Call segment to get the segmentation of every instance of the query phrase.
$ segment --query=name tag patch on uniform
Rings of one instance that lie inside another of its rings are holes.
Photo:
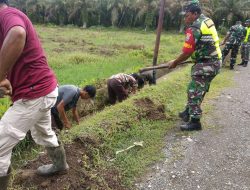
[[[209,29],[211,27],[214,26],[214,24],[212,20],[210,19],[209,19],[205,21],[204,22]]]

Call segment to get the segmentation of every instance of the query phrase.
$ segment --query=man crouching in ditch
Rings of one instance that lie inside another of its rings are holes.
[[[1,92],[6,95],[10,95],[12,100],[13,104],[4,114],[0,122],[0,186],[1,190],[6,190],[10,176],[10,167],[12,150],[17,143],[25,138],[27,132],[30,130],[34,141],[38,144],[46,147],[49,156],[54,164],[41,166],[37,170],[37,174],[45,176],[67,171],[69,167],[66,161],[64,148],[58,141],[57,137],[51,127],[51,116],[50,109],[55,104],[58,93],[56,77],[53,72],[49,67],[38,37],[32,24],[25,14],[14,8],[8,7],[8,0],[0,0],[0,44],[1,48],[0,53],[0,87],[6,90]]]
[[[80,99],[87,99],[94,98],[96,94],[96,89],[93,85],[88,85],[82,88],[81,89],[73,85],[63,85],[58,88],[59,94],[57,98],[56,104],[52,107],[51,112],[53,118],[58,129],[62,130],[64,127],[68,129],[72,127],[67,117],[66,112],[72,109],[72,110],[73,117],[79,126],[79,115],[77,109],[77,103],[80,97],[82,98]]]
[[[180,54],[178,58],[169,62],[168,64],[169,68],[174,68],[180,63],[184,61],[190,57],[193,59],[194,64],[191,71],[191,81],[189,84],[187,92],[188,96],[188,100],[187,105],[185,110],[178,115],[184,120],[182,121],[189,122],[186,124],[181,126],[181,130],[201,130],[202,128],[200,120],[202,114],[201,105],[205,95],[208,91],[211,82],[218,73],[220,69],[221,64],[221,60],[222,54],[219,45],[219,40],[218,35],[216,29],[212,20],[201,13],[201,9],[198,0],[193,0],[190,4],[186,6],[185,13],[185,24],[188,26],[186,32],[186,39],[184,45],[182,54]]]
[[[122,73],[121,73],[114,75],[109,78],[107,83],[108,93],[109,100],[110,104],[114,105],[118,99],[119,102],[121,102],[126,99],[127,99],[130,92],[135,93],[137,89],[138,88],[142,88],[144,85],[144,81],[138,74],[134,73],[130,75]]]

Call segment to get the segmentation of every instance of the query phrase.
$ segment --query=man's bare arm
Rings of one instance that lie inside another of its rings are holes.
[[[75,106],[72,110],[72,113],[74,118],[78,125],[79,125],[79,119],[80,121],[79,116],[79,115],[76,107]]]
[[[60,117],[62,120],[66,128],[71,128],[71,126],[67,117],[66,114],[64,107],[65,105],[64,106],[64,102],[62,99],[61,102],[57,105],[57,109],[59,113]]]
[[[10,29],[3,43],[2,47],[0,51],[0,81],[4,80],[6,77],[7,72],[11,69],[18,59],[22,53],[25,45],[26,37],[26,32],[23,27],[18,26],[14,26],[14,27]]]

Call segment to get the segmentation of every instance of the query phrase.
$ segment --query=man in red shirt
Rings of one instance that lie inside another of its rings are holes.
[[[0,122],[0,183],[3,190],[7,189],[9,177],[11,156],[13,147],[21,140],[25,138],[27,131],[31,130],[31,135],[36,143],[46,147],[49,156],[52,160],[53,164],[42,166],[38,168],[37,173],[41,175],[49,175],[67,170],[69,168],[66,162],[65,153],[63,146],[59,142],[54,132],[51,128],[51,120],[50,109],[55,104],[58,93],[57,85],[57,81],[53,72],[49,67],[43,50],[37,35],[32,24],[25,14],[16,9],[12,8],[7,5],[7,0],[0,0],[0,83],[0,87],[5,89],[4,93],[11,96],[13,104],[5,113]]]

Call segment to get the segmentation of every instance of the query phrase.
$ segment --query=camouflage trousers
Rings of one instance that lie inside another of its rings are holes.
[[[250,50],[250,43],[243,43],[241,47],[241,56],[242,62],[246,62],[246,64],[249,60]]]
[[[218,73],[219,73],[221,65],[221,61],[216,61],[214,62],[198,63],[193,66],[191,72],[191,77],[192,77],[191,81],[188,86],[187,92],[188,98],[187,105],[189,112],[190,116],[193,118],[200,119],[202,114],[201,105],[206,93],[210,90],[209,89],[211,82]]]
[[[231,49],[231,52],[230,65],[233,66],[235,65],[237,56],[239,49],[240,45],[239,44],[235,44],[227,43],[226,44],[222,51],[222,61],[223,63],[226,56],[227,56]]]

